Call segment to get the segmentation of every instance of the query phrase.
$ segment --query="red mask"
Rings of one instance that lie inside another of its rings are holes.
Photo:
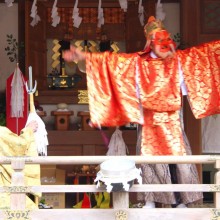
[[[159,31],[155,33],[154,39],[152,41],[155,46],[159,46],[160,47],[160,51],[163,52],[167,52],[171,50],[170,44],[171,45],[173,45],[175,49],[175,44],[171,38],[170,39],[170,34],[165,30],[161,31]]]

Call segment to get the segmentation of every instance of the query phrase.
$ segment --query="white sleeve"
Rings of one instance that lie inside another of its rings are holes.
[[[184,80],[183,73],[180,61],[178,61],[178,68],[180,80],[180,86],[182,94],[183,95],[187,95],[188,94],[186,85]]]

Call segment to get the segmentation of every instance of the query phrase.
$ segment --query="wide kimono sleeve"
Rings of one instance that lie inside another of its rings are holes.
[[[184,78],[188,92],[189,101],[193,113],[196,118],[202,118],[214,114],[220,113],[220,51],[220,41],[212,41],[214,42],[207,43],[178,52],[178,56],[179,56],[182,67]]]
[[[134,76],[135,72],[137,55],[131,54],[116,54],[108,52],[103,53],[88,53],[86,61],[87,83],[88,88],[89,106],[90,114],[92,123],[96,126],[114,126],[123,125],[129,122],[134,122],[139,123],[141,119],[141,115],[140,111],[139,102],[136,92],[136,80]]]

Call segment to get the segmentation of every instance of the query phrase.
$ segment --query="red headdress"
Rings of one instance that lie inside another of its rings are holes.
[[[161,38],[165,36],[169,36],[169,34],[166,30],[164,25],[163,24],[161,20],[156,20],[154,16],[150,16],[147,23],[144,27],[144,32],[146,39],[146,44],[144,50],[144,52],[149,52],[150,50],[150,45],[153,40],[155,44],[163,44],[162,42],[156,41],[155,40],[155,35],[161,35]],[[167,41],[164,43],[174,44],[174,43],[170,38],[169,42]]]

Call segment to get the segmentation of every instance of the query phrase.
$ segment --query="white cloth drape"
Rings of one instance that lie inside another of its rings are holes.
[[[58,15],[57,0],[55,0],[53,6],[51,15],[52,21],[52,26],[55,27],[60,23],[60,16]]]
[[[142,0],[139,0],[139,5],[138,9],[139,19],[142,26],[144,26],[144,8],[142,4]]]
[[[119,0],[119,2],[121,9],[125,12],[127,12],[128,2],[127,0]]]
[[[13,5],[14,0],[5,0],[5,2],[7,6],[8,7],[14,6]]]
[[[166,15],[165,11],[164,13],[163,4],[162,6],[161,0],[158,0],[156,7],[156,18],[162,21],[165,19]]]
[[[117,127],[115,131],[112,135],[108,146],[108,151],[106,155],[109,156],[115,156],[119,155],[122,156],[127,154],[128,153],[128,149],[123,139],[122,135],[122,131],[118,129]]]
[[[37,13],[37,8],[36,3],[37,5],[37,0],[34,0],[32,6],[31,10],[31,14],[30,15],[33,19],[30,25],[33,26],[37,25],[37,23],[41,20],[38,14]]]
[[[103,1],[99,0],[98,11],[98,22],[97,27],[100,28],[103,24],[104,26],[104,17],[103,8],[101,8],[101,4],[102,2]]]
[[[42,120],[37,114],[36,112],[30,112],[27,120],[26,125],[30,122],[32,121],[36,121],[38,124],[38,128],[37,130],[34,134],[37,147],[38,152],[40,155],[47,156],[47,150],[48,142],[47,133],[44,122]]]
[[[72,16],[73,22],[73,26],[77,28],[79,28],[80,25],[82,21],[82,17],[79,16],[78,1],[79,0],[76,0],[75,3],[73,10],[73,15]]]

